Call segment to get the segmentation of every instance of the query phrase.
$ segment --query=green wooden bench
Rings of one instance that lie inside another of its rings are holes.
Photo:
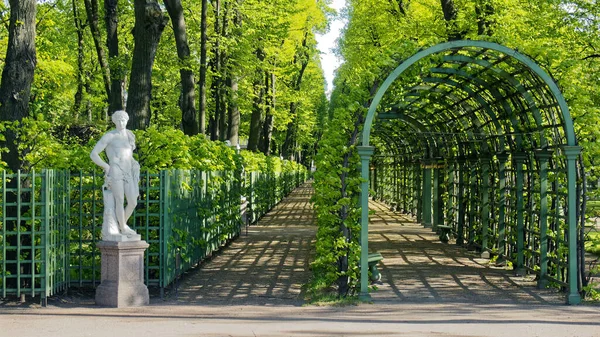
[[[369,269],[371,272],[371,281],[375,282],[380,281],[381,277],[381,275],[377,268],[377,265],[379,261],[383,260],[383,258],[381,254],[377,252],[375,253],[370,253],[368,256],[368,265]]]
[[[451,232],[452,232],[453,228],[452,226],[443,225],[439,225],[436,227],[439,235],[439,238],[441,242],[446,243],[449,241]]]

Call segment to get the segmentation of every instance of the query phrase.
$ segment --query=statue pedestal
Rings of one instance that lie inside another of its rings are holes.
[[[121,308],[119,307],[141,306],[149,304],[149,295],[148,290],[144,282],[144,252],[150,245],[144,241],[100,241],[97,245],[101,252],[101,283],[96,290],[95,300],[97,305]]]

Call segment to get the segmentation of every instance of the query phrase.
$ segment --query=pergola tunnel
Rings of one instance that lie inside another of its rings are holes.
[[[583,175],[583,167],[569,111],[561,92],[550,76],[528,57],[516,51],[494,43],[479,41],[451,41],[421,51],[402,62],[388,77],[375,96],[367,115],[360,150],[363,179],[361,203],[362,209],[361,260],[368,257],[368,193],[392,206],[395,210],[412,215],[425,226],[435,231],[448,230],[456,239],[456,244],[479,250],[482,255],[511,263],[516,273],[537,273],[539,288],[552,282],[567,289],[567,303],[580,303],[579,286],[581,258],[578,247],[580,226],[578,220],[582,211],[584,190],[577,178]],[[367,270],[361,270],[361,294],[367,293]]]

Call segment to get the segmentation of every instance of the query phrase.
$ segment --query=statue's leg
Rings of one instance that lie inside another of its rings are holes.
[[[111,185],[111,189],[114,199],[115,203],[114,207],[117,220],[120,230],[123,231],[125,227],[126,223],[126,219],[125,214],[123,203],[124,203],[124,184],[123,180],[114,180]]]
[[[130,182],[125,182],[124,186],[125,194],[127,202],[127,205],[124,212],[125,221],[128,221],[129,218],[133,213],[137,205],[137,198],[139,194],[138,187],[137,185]]]

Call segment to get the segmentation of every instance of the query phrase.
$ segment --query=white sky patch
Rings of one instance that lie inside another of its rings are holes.
[[[334,20],[330,24],[330,29],[328,33],[323,35],[316,34],[317,46],[321,53],[321,63],[327,84],[327,96],[329,96],[333,88],[333,84],[334,72],[343,61],[334,54],[332,50],[335,46],[336,40],[339,37],[341,30],[345,25],[346,21],[339,18]],[[338,12],[345,7],[345,0],[333,0],[331,6],[333,8]]]

